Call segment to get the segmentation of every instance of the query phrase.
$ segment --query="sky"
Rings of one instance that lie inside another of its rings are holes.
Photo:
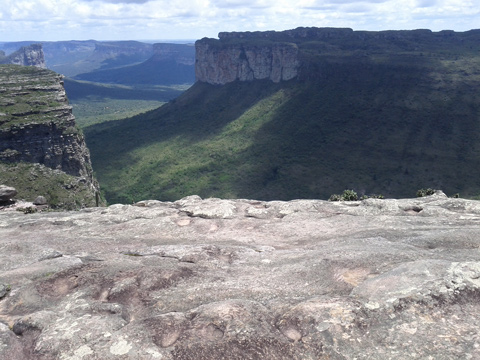
[[[248,31],[285,30],[300,27],[347,27],[356,30],[396,30],[429,29],[433,31],[447,30],[464,31],[480,28],[480,0],[0,0],[0,42],[23,41],[98,40],[194,40],[206,37],[216,37],[221,31]]]

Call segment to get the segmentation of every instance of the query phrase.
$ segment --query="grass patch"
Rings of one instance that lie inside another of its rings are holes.
[[[84,127],[103,122],[122,119],[126,117],[131,117],[157,108],[165,104],[165,102],[150,100],[128,100],[104,98],[85,98],[80,100],[71,102],[73,110],[78,126]]]
[[[170,100],[177,97],[191,86],[189,85],[179,85],[163,86],[159,85],[145,86],[132,86],[109,84],[96,83],[69,79],[65,79],[65,88],[77,122],[80,127],[84,127],[95,124],[134,116],[158,108]]]
[[[54,170],[39,164],[22,163],[8,164],[0,162],[0,184],[15,187],[18,193],[15,199],[21,199],[27,201],[34,201],[37,196],[45,196],[50,207],[54,209],[77,210],[86,207],[96,206],[95,194],[85,182],[76,177],[67,174],[59,170]]]

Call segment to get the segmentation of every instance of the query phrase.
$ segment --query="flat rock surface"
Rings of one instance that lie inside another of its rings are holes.
[[[451,199],[439,193],[426,198],[394,200],[369,199],[356,202],[329,202],[317,200],[271,201],[204,199],[193,196],[175,202],[143,201],[134,205],[113,205],[107,208],[91,208],[76,212],[50,212],[27,214],[14,211],[0,213],[0,359],[382,359],[480,359],[480,250],[480,201]]]

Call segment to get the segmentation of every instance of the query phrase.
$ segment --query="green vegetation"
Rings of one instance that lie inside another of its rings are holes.
[[[416,196],[419,197],[423,197],[433,195],[435,194],[435,190],[430,188],[426,188],[428,189],[421,189],[417,191]]]
[[[62,140],[83,141],[83,132],[74,124],[61,84],[61,76],[49,70],[12,65],[1,65],[0,70],[0,151],[0,183],[15,187],[18,192],[17,199],[32,201],[39,195],[45,196],[51,208],[74,209],[97,205],[93,186],[88,179],[68,175],[60,170],[55,170],[36,163],[24,163],[18,161],[46,163],[53,167],[68,168],[73,145],[65,151],[59,147],[74,143]],[[36,210],[32,207],[21,210],[27,213]],[[75,162],[72,167],[82,166]],[[85,166],[90,171],[90,163]],[[79,159],[83,154],[77,154]]]
[[[342,194],[333,194],[329,197],[328,201],[350,201],[365,200],[370,198],[375,199],[384,199],[384,196],[380,194],[380,195],[373,194],[369,195],[363,195],[359,197],[357,193],[353,190],[344,190]]]
[[[298,42],[302,64],[299,78],[278,84],[267,81],[235,82],[220,86],[197,83],[176,99],[158,109],[131,118],[85,127],[85,134],[92,156],[93,165],[108,201],[128,203],[144,199],[175,200],[187,195],[197,194],[203,197],[248,198],[264,199],[326,198],[342,189],[361,189],[361,193],[384,194],[389,197],[408,197],[418,185],[428,183],[449,193],[460,192],[466,196],[478,195],[480,187],[480,49],[477,33],[465,33],[462,41],[450,40],[447,33],[435,35],[434,42],[423,30],[381,41],[350,42],[347,38],[336,44],[318,40]]]
[[[151,86],[132,86],[109,84],[94,83],[85,81],[79,81],[67,78],[65,80],[65,88],[77,122],[80,127],[84,127],[102,122],[121,119],[129,117],[155,109],[172,99],[176,98],[183,92],[191,86],[189,85],[181,85],[163,86],[159,85]]]
[[[0,130],[27,123],[35,122],[37,123],[46,122],[50,122],[56,117],[51,115],[56,111],[61,111],[63,104],[56,96],[56,92],[51,90],[58,89],[59,76],[52,71],[33,67],[26,67],[15,65],[0,65],[0,77],[2,81],[0,85]]]
[[[351,190],[344,190],[342,194],[341,195],[335,194],[331,195],[329,199],[327,200],[332,201],[357,201],[358,199],[358,195],[355,191]]]
[[[76,177],[68,175],[59,170],[54,170],[39,164],[22,163],[8,164],[0,162],[0,184],[3,184],[15,187],[18,193],[15,199],[21,199],[27,201],[33,201],[37,196],[44,195],[50,207],[54,209],[62,208],[68,210],[74,210],[96,205],[92,191],[87,184]]]
[[[360,200],[365,200],[370,198],[373,199],[384,199],[384,196],[380,194],[376,195],[378,194],[373,194],[369,195],[364,195],[360,197]]]
[[[180,133],[175,123],[167,122],[160,124],[154,120],[158,112],[178,107],[183,109],[189,98],[182,97],[159,109],[129,120],[101,124],[84,129],[88,134],[88,146],[98,149],[105,137],[109,138],[114,133],[121,137],[122,146],[132,147],[132,152],[128,155],[139,160],[133,167],[123,167],[122,182],[117,183],[115,193],[105,192],[112,202],[130,202],[144,199],[149,196],[150,186],[154,186],[159,192],[163,187],[171,200],[184,194],[197,193],[207,196],[203,188],[218,181],[216,187],[227,197],[237,197],[236,190],[229,182],[234,178],[222,172],[222,167],[226,166],[245,176],[245,171],[255,176],[255,169],[246,169],[240,162],[243,154],[254,144],[255,135],[263,124],[271,120],[275,108],[285,100],[286,94],[279,86],[266,82],[256,85],[257,93],[251,93],[249,89],[240,84],[237,88],[241,92],[240,96],[253,105],[249,110],[244,111],[243,103],[239,103],[236,97],[225,93],[218,86],[215,92],[205,91],[211,87],[204,84],[198,84],[186,92],[199,97],[208,109],[203,114],[212,116],[203,126],[196,109],[190,108],[196,114],[183,120]],[[113,173],[117,171],[119,163],[114,159],[113,152],[119,150],[118,143],[109,147],[109,151],[103,158],[105,162],[99,162],[93,166]],[[155,143],[158,137],[169,139],[166,143],[161,144]],[[218,118],[215,110],[222,110],[223,116]],[[262,94],[266,97],[258,102],[258,94]],[[121,130],[117,133],[119,123],[123,125]],[[149,181],[144,178],[144,174],[149,174]],[[225,118],[235,119],[225,123]]]
[[[166,102],[142,100],[123,100],[106,98],[92,99],[87,98],[76,101],[71,101],[71,103],[78,127],[84,127],[98,123],[115,120],[122,119],[126,117],[131,117],[157,108]]]
[[[132,118],[85,128],[87,143],[91,151],[93,164],[108,202],[130,202],[149,198],[173,200],[189,195],[254,198],[261,199],[326,198],[340,188],[357,188],[369,193],[383,193],[390,197],[408,197],[416,184],[428,182],[449,192],[473,193],[479,188],[480,130],[480,96],[475,89],[480,83],[480,57],[470,59],[465,63],[472,64],[467,73],[461,62],[426,60],[420,57],[404,58],[403,63],[383,61],[359,63],[353,58],[344,57],[316,63],[316,79],[275,84],[269,82],[235,83],[219,86],[198,83],[177,99],[157,110]]]

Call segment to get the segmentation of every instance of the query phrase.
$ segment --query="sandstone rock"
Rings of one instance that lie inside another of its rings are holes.
[[[43,196],[38,196],[33,202],[34,205],[46,205],[47,203],[47,199]]]
[[[213,84],[223,84],[237,80],[244,81],[267,79],[277,82],[293,79],[297,76],[299,64],[297,44],[289,43],[274,43],[260,46],[248,44],[223,44],[212,39],[203,39],[196,42],[196,62],[195,67],[196,77],[198,81],[207,82]]]
[[[192,196],[175,202],[143,201],[134,205],[113,205],[105,209],[94,208],[73,212],[50,212],[25,215],[17,212],[0,212],[0,284],[10,284],[0,300],[0,358],[17,359],[268,359],[474,359],[480,357],[480,337],[478,333],[480,281],[480,201],[452,199],[439,193],[429,197],[412,199],[370,199],[354,202],[330,202],[318,200],[271,201],[208,199]]]
[[[15,188],[3,185],[0,185],[0,203],[10,202],[9,201],[18,194]]]
[[[28,164],[35,165],[39,164],[52,169],[48,178],[63,178],[56,182],[50,180],[50,187],[43,185],[44,194],[55,193],[57,200],[63,197],[57,194],[65,189],[56,190],[51,188],[66,181],[64,174],[79,179],[73,184],[65,184],[65,188],[71,187],[71,196],[69,207],[74,208],[76,203],[84,204],[86,203],[95,204],[95,193],[98,193],[98,183],[94,177],[89,152],[83,135],[77,126],[63,86],[63,76],[49,70],[12,65],[0,65],[0,82],[2,86],[2,101],[7,114],[0,123],[0,163],[17,164],[17,170],[12,166],[9,173],[0,172],[0,181],[5,182],[17,176],[35,183],[35,187],[23,180],[23,189],[18,184],[17,189],[21,198],[32,200],[37,194],[25,194],[35,188],[42,192],[42,187],[36,179],[37,172],[33,166],[31,176],[17,173]],[[47,176],[42,176],[42,182],[46,182]],[[56,207],[67,207],[64,203]],[[50,200],[50,206],[56,205]],[[72,199],[80,193],[77,199]],[[59,171],[55,175],[52,171]]]

